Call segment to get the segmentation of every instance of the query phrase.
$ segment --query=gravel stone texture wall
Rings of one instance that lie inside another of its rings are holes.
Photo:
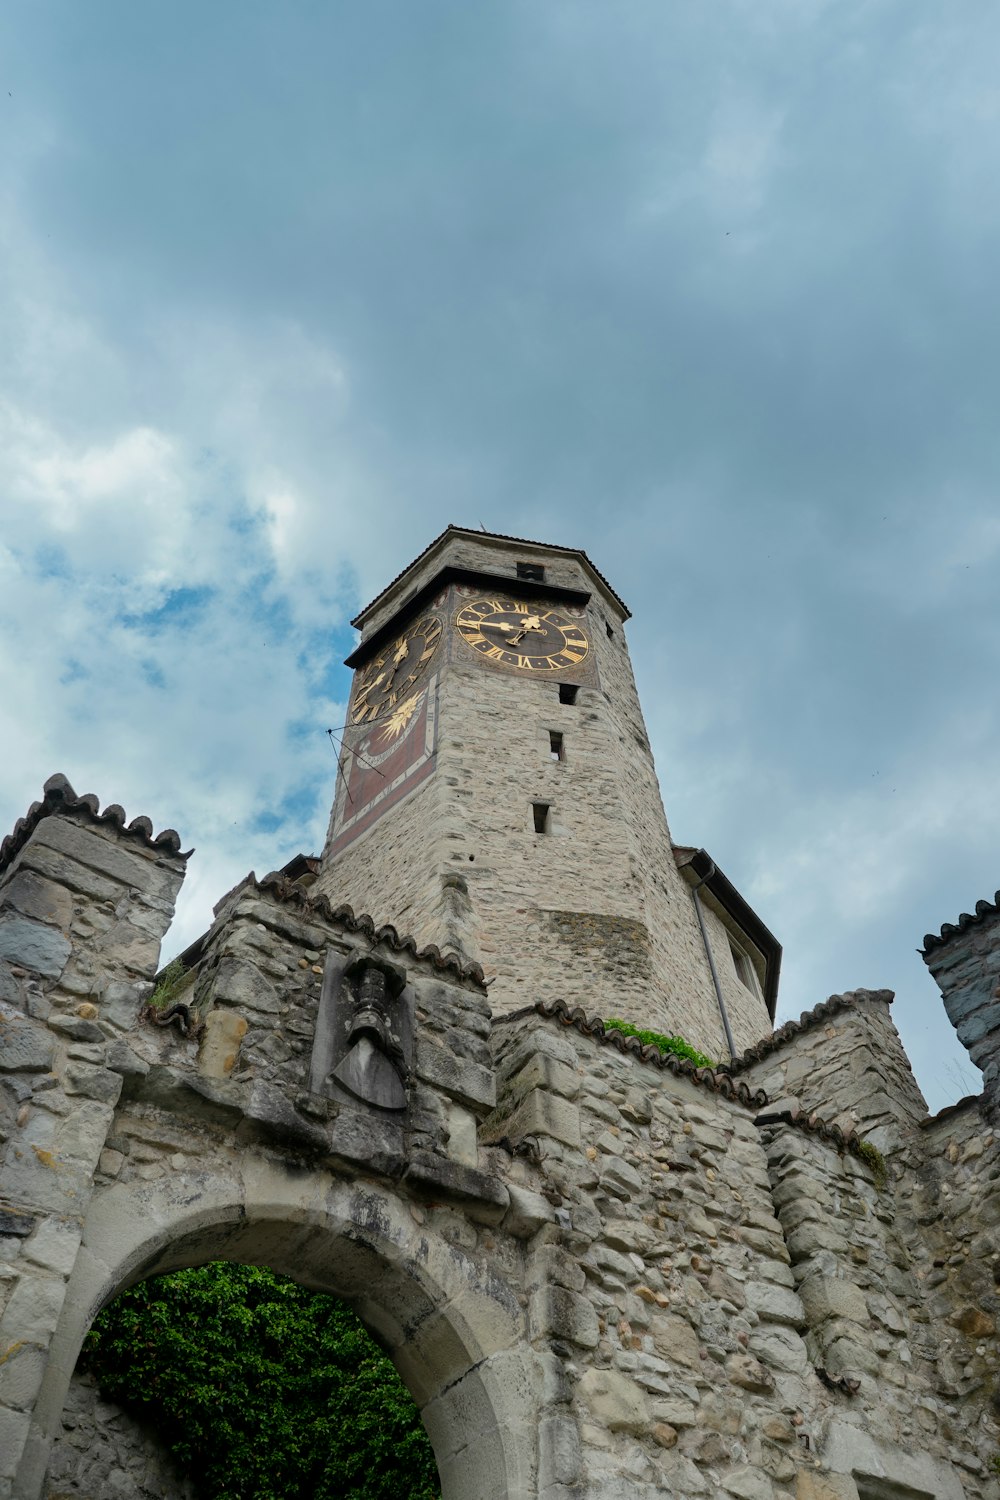
[[[113,1403],[103,1400],[91,1376],[76,1376],[71,1385],[62,1417],[62,1432],[53,1445],[46,1481],[45,1500],[77,1500],[84,1496],[94,1500],[196,1500],[196,1491],[192,1483],[179,1474],[163,1447],[155,1427],[139,1422],[134,1416]]]

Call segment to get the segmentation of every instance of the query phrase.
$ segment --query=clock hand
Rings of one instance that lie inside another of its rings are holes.
[[[521,617],[521,628],[515,634],[510,637],[510,644],[518,644],[526,633],[540,632],[545,628],[539,616],[535,615]]]
[[[405,639],[400,642],[394,655],[393,662],[386,681],[386,687],[391,686],[392,680],[401,663],[405,661],[408,655],[409,649],[409,644]]]

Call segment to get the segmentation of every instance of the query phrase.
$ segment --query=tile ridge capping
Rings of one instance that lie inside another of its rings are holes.
[[[928,1116],[919,1122],[919,1127],[924,1130],[929,1129],[972,1107],[981,1107],[984,1101],[984,1094],[966,1095],[954,1103],[945,1105],[934,1114]]]
[[[858,1007],[859,1003],[874,1001],[891,1004],[895,997],[894,991],[886,989],[874,990],[861,989],[834,995],[801,1014],[799,1019],[786,1022],[769,1036],[744,1051],[739,1058],[727,1064],[720,1064],[720,1069],[728,1074],[735,1076],[774,1052],[781,1049],[799,1035],[841,1012]]]
[[[995,894],[993,901],[981,900],[976,903],[974,914],[961,913],[956,923],[943,923],[939,934],[927,933],[923,940],[923,948],[917,950],[925,959],[930,952],[945,945],[955,936],[972,926],[977,925],[987,917],[1000,911],[1000,889]]]
[[[570,1007],[563,1001],[539,1002],[504,1019],[517,1019],[534,1013],[573,1028],[603,1045],[680,1076],[755,1111],[755,1124],[759,1127],[777,1124],[789,1124],[798,1129],[817,1136],[832,1145],[840,1153],[846,1151],[864,1162],[863,1140],[856,1132],[828,1122],[814,1112],[808,1113],[796,1102],[789,1104],[780,1099],[775,1110],[769,1111],[770,1100],[762,1088],[751,1091],[746,1083],[720,1068],[699,1068],[688,1059],[662,1053],[658,1048],[611,1028],[606,1029],[603,1021],[596,1017],[589,1018],[581,1007]],[[881,995],[887,992],[857,992],[864,995]]]
[[[77,795],[67,778],[59,772],[48,778],[44,784],[42,800],[32,803],[24,817],[17,820],[12,831],[0,843],[0,871],[6,868],[25,845],[42,819],[52,814],[63,813],[114,831],[156,852],[171,855],[186,861],[194,851],[180,851],[180,835],[173,829],[166,829],[154,836],[152,822],[144,816],[136,817],[127,823],[124,809],[119,804],[109,804],[101,813],[99,800],[95,794]]]
[[[624,1054],[629,1054],[657,1067],[688,1078],[693,1082],[735,1100],[749,1108],[762,1108],[768,1104],[768,1096],[762,1088],[753,1090],[742,1080],[735,1080],[718,1068],[696,1066],[690,1059],[663,1052],[653,1044],[643,1044],[637,1037],[624,1034],[614,1027],[606,1027],[604,1021],[597,1017],[588,1017],[582,1007],[571,1007],[561,1000],[538,1002],[530,1009],[548,1019],[554,1019],[566,1026],[570,1026],[604,1046],[610,1046]]]
[[[415,938],[409,934],[400,935],[392,924],[377,925],[369,914],[356,914],[351,906],[345,903],[334,907],[325,895],[311,896],[276,870],[259,879],[252,872],[236,891],[249,887],[269,896],[283,905],[295,907],[304,913],[313,913],[348,932],[365,934],[373,943],[383,943],[395,952],[404,953],[440,972],[448,972],[480,989],[485,989],[483,970],[478,963],[464,960],[453,952],[442,952],[434,943],[418,948]]]

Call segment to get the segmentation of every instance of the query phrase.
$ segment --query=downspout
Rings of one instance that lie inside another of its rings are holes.
[[[691,888],[692,897],[706,954],[709,964],[721,1018],[730,1054],[731,1061],[736,1062],[738,1057],[726,1009],[721,986],[705,925],[702,908],[698,893],[703,885],[716,874],[716,867],[709,857],[709,870],[696,885]]]

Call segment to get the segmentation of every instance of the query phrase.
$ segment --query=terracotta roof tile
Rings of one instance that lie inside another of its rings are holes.
[[[692,1082],[756,1111],[755,1123],[760,1126],[783,1123],[820,1137],[841,1152],[846,1151],[864,1161],[861,1138],[853,1131],[828,1122],[814,1112],[808,1113],[798,1104],[783,1107],[772,1114],[767,1114],[768,1096],[762,1088],[751,1090],[745,1082],[732,1076],[732,1068],[698,1068],[690,1060],[663,1053],[655,1046],[642,1044],[638,1038],[626,1035],[614,1028],[606,1028],[602,1020],[595,1017],[588,1018],[581,1007],[568,1007],[563,1001],[541,1002],[514,1013],[494,1019],[494,1024],[515,1021],[534,1013],[573,1028],[604,1046],[608,1046],[675,1075],[689,1078]],[[874,992],[858,991],[855,995],[870,998],[881,998],[892,993],[887,991]],[[846,1000],[851,997],[831,997],[838,1000]]]
[[[1000,891],[996,891],[993,902],[981,900],[976,903],[974,914],[964,913],[960,915],[956,924],[944,923],[938,935],[926,934],[923,941],[923,947],[920,951],[925,958],[929,952],[946,944],[952,937],[973,925],[977,925],[987,917],[996,914],[1000,909]]]
[[[895,992],[888,990],[871,991],[862,989],[831,996],[810,1010],[802,1013],[799,1019],[786,1022],[769,1036],[744,1051],[741,1057],[732,1063],[721,1065],[725,1071],[735,1075],[783,1047],[800,1034],[818,1025],[842,1011],[856,1007],[859,1002],[876,1001],[892,1004]]]
[[[347,932],[364,934],[370,941],[384,944],[396,952],[404,953],[438,971],[454,974],[458,978],[484,989],[484,974],[479,964],[465,960],[455,953],[443,953],[433,943],[420,948],[411,934],[400,935],[392,924],[377,927],[370,915],[356,914],[350,905],[344,904],[333,907],[324,895],[313,896],[300,883],[290,880],[281,871],[274,871],[259,879],[251,872],[227,894],[226,901],[248,888],[263,893],[285,906],[294,907],[308,918],[318,918]],[[199,958],[211,933],[206,933],[180,955],[180,959],[189,969]],[[221,911],[223,903],[219,902],[216,911]]]
[[[154,836],[152,822],[143,815],[126,824],[126,814],[119,804],[109,804],[101,813],[99,799],[93,794],[77,795],[66,777],[57,773],[44,783],[42,800],[32,804],[25,816],[18,820],[10,834],[0,844],[0,872],[4,869],[21,850],[43,818],[56,813],[69,814],[114,830],[148,848],[186,860],[193,851],[180,852],[180,836],[173,829],[167,829]]]

